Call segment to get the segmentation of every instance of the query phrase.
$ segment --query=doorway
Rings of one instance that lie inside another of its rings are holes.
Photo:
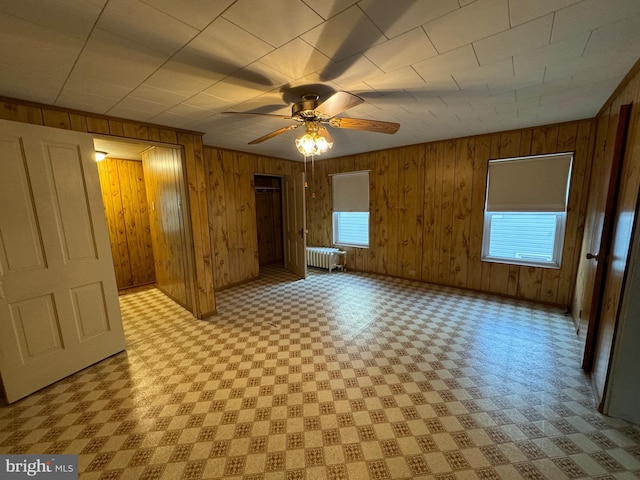
[[[284,265],[283,230],[282,199],[282,178],[277,176],[255,175],[254,180],[255,194],[259,265],[261,269],[266,265]]]
[[[114,268],[120,294],[130,293],[136,289],[154,287],[192,313],[194,304],[192,282],[193,261],[191,251],[188,247],[190,234],[182,150],[173,146],[122,141],[102,138],[93,138],[96,151],[106,152],[106,158],[98,164],[104,206],[109,232]]]

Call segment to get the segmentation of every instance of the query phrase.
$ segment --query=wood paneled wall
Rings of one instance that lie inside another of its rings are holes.
[[[208,168],[210,237],[214,254],[213,264],[215,287],[220,288],[243,282],[259,276],[259,254],[257,237],[256,202],[254,190],[254,174],[265,174],[283,176],[302,171],[303,163],[204,146],[205,163]]]
[[[154,147],[141,154],[145,174],[147,198],[149,209],[150,228],[154,254],[157,287],[180,304],[191,310],[193,305],[191,280],[189,274],[192,260],[189,255],[187,232],[188,218],[186,195],[184,189],[184,172],[180,152],[172,148]]]
[[[315,162],[315,173],[309,177],[307,193],[308,245],[331,246],[331,187],[329,174],[370,169],[370,249],[347,248],[347,262],[350,269],[420,280],[426,282],[506,295],[546,303],[568,306],[572,295],[582,235],[594,132],[593,119],[417,145]],[[487,165],[489,159],[575,151],[571,182],[562,268],[552,269],[481,262],[481,254]]]
[[[0,118],[8,120],[109,136],[178,145],[182,147],[185,161],[193,245],[194,271],[192,275],[196,289],[195,302],[192,313],[199,319],[215,313],[215,301],[213,277],[211,243],[209,235],[207,194],[208,196],[207,177],[203,156],[202,136],[198,133],[72,110],[9,98],[0,97]]]
[[[118,289],[123,289],[155,282],[155,270],[145,184],[142,162],[138,161],[108,158],[98,163],[102,195],[109,232],[112,253]]]

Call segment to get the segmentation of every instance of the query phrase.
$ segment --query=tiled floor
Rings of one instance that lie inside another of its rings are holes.
[[[0,406],[0,453],[79,453],[81,479],[349,479],[529,479],[640,479],[640,428],[596,413],[588,379],[581,373],[576,339],[570,319],[557,310],[515,301],[375,276],[315,270],[306,281],[298,281],[282,270],[271,268],[261,279],[217,294],[219,315],[206,321],[197,321],[154,289],[120,297],[129,344],[128,350],[10,406]]]

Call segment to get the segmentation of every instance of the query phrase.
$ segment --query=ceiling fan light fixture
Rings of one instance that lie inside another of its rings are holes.
[[[324,153],[333,147],[333,142],[329,141],[323,136],[314,131],[308,129],[306,133],[301,137],[295,140],[295,143],[298,151],[306,157],[318,155]]]

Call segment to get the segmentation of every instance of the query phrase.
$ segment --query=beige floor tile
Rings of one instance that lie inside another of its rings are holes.
[[[640,478],[640,427],[597,414],[589,380],[579,368],[580,351],[570,318],[552,307],[379,276],[312,269],[306,281],[299,281],[279,267],[264,267],[260,279],[216,293],[218,315],[204,320],[197,320],[155,288],[145,289],[120,297],[128,346],[127,350],[11,405],[0,405],[0,453],[78,453],[81,479],[359,480],[380,479],[478,480],[599,478],[603,480]]]

